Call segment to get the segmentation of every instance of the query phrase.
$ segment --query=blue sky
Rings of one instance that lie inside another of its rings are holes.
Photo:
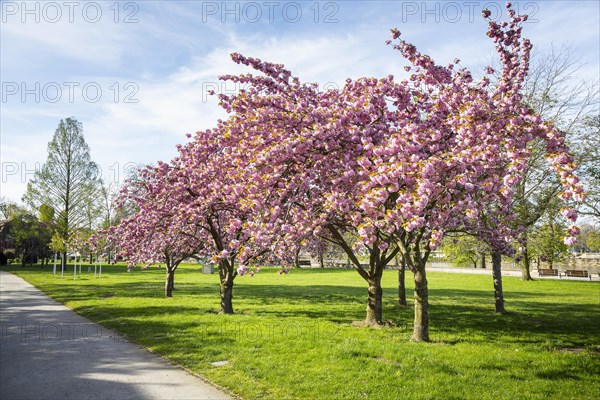
[[[73,116],[83,123],[85,138],[91,148],[92,159],[101,165],[105,181],[122,180],[125,171],[133,165],[171,159],[175,154],[175,145],[187,141],[185,134],[213,126],[217,118],[224,117],[215,98],[207,95],[209,89],[224,92],[237,89],[219,82],[218,75],[246,71],[230,61],[229,54],[235,52],[283,64],[304,81],[341,85],[347,77],[404,75],[402,58],[385,44],[391,27],[400,28],[404,38],[445,65],[458,57],[463,65],[478,71],[490,62],[494,47],[486,36],[486,24],[479,14],[486,5],[495,17],[505,17],[503,3],[470,1],[257,1],[251,2],[195,1],[110,1],[80,2],[2,1],[0,33],[0,76],[2,84],[0,119],[1,196],[18,201],[24,192],[27,180],[46,159],[46,147],[60,119]],[[578,71],[582,79],[596,80],[600,73],[600,3],[596,1],[514,1],[519,12],[530,14],[530,21],[524,26],[524,35],[532,40],[535,51],[543,53],[566,44],[572,46],[584,66]]]

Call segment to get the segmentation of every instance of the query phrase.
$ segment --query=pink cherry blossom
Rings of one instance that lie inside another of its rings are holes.
[[[421,326],[427,326],[426,264],[431,253],[447,231],[472,232],[503,254],[512,254],[512,240],[520,235],[512,205],[514,189],[527,169],[528,144],[535,140],[545,143],[547,159],[564,187],[559,197],[568,203],[561,213],[573,223],[576,219],[575,205],[586,197],[563,133],[534,113],[522,99],[522,86],[528,71],[532,43],[521,35],[526,16],[517,15],[508,3],[508,22],[488,21],[488,35],[500,59],[497,82],[491,83],[489,76],[476,81],[473,73],[459,65],[459,59],[441,65],[403,39],[398,29],[392,30],[392,39],[387,42],[409,65],[407,79],[399,80],[392,76],[347,79],[342,87],[320,90],[317,83],[304,83],[283,66],[235,53],[231,55],[233,62],[250,67],[254,73],[223,76],[219,79],[243,86],[237,93],[218,94],[219,103],[229,116],[217,122],[215,128],[193,134],[190,142],[178,148],[178,156],[168,163],[161,163],[143,173],[141,183],[123,194],[124,200],[136,203],[141,211],[111,233],[126,256],[136,261],[163,261],[190,251],[206,256],[219,264],[222,300],[230,298],[235,276],[246,274],[249,260],[268,259],[288,264],[297,247],[317,248],[320,240],[340,247],[370,288],[366,324],[381,323],[381,279],[384,267],[399,254],[414,273]],[[427,330],[413,333],[416,340],[428,340]],[[357,251],[368,255],[368,264],[361,263]],[[483,10],[483,18],[490,18],[490,10]],[[280,275],[289,273],[287,268],[277,271]],[[564,241],[572,242],[573,230]]]

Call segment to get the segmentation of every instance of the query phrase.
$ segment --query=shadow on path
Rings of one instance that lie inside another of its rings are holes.
[[[78,315],[64,306],[54,301],[21,279],[4,271],[0,271],[0,399],[5,400],[28,399],[74,399],[78,400],[123,399],[230,399],[225,394],[134,344],[128,342],[113,332]]]

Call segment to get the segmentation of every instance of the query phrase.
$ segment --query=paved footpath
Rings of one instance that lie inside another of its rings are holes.
[[[146,350],[121,338],[112,331],[92,322],[53,300],[20,278],[5,271],[0,271],[0,400],[32,399],[37,400],[73,400],[178,399],[186,400],[199,399],[230,399],[230,397],[210,385],[178,368]]]

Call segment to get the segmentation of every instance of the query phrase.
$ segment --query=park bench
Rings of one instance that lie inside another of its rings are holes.
[[[311,261],[309,260],[299,260],[298,263],[299,266],[306,266],[310,267],[311,265]]]
[[[565,272],[565,276],[570,277],[576,277],[589,278],[590,281],[591,279],[591,274],[589,274],[587,270],[568,270],[566,271]]]
[[[352,268],[352,266],[347,262],[332,262],[331,265],[336,268]]]
[[[561,275],[557,269],[539,269],[538,272],[540,277],[543,276],[558,276],[560,279]]]

